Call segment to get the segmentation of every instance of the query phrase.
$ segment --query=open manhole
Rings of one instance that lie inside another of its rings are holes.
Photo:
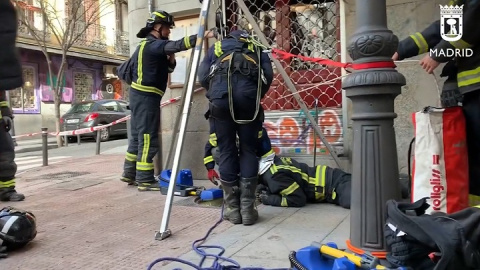
[[[55,173],[42,175],[40,178],[44,179],[57,180],[64,180],[70,178],[74,178],[90,174],[89,172],[70,172],[66,171],[68,172]]]

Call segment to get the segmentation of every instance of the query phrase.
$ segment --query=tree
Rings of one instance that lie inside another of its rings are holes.
[[[65,73],[67,67],[67,54],[74,45],[79,41],[84,39],[89,33],[98,22],[101,17],[110,13],[115,0],[66,0],[64,6],[62,1],[50,0],[33,0],[33,5],[28,4],[26,1],[32,2],[32,0],[13,0],[17,7],[19,22],[27,29],[29,33],[35,40],[45,57],[47,63],[50,86],[54,96],[56,132],[60,132],[60,106],[62,102],[62,92]],[[58,67],[54,66],[52,60],[52,53],[48,50],[52,45],[60,48],[61,54],[61,61]],[[42,17],[40,21],[32,19],[32,12]],[[57,135],[57,143],[60,148],[62,143],[61,137]]]

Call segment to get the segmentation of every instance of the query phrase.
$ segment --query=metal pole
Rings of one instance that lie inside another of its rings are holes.
[[[48,166],[48,128],[44,127],[41,128],[42,136],[42,152],[43,162],[43,166]]]
[[[188,119],[193,92],[196,81],[197,71],[204,42],[205,28],[205,24],[208,17],[208,13],[210,6],[211,0],[203,0],[202,6],[199,18],[199,29],[196,44],[194,50],[192,70],[191,70],[188,82],[186,86],[187,90],[187,93],[184,98],[185,100],[185,105],[182,109],[182,115],[179,134],[174,157],[171,175],[175,180],[178,173],[179,165]],[[155,239],[160,240],[167,238],[171,235],[171,230],[168,229],[168,225],[169,221],[173,198],[173,194],[176,181],[170,181],[166,199],[162,221],[159,232],[156,232]]]
[[[174,127],[172,131],[172,138],[166,162],[165,163],[164,168],[168,168],[172,165],[172,161],[174,150],[176,146],[177,138],[179,130],[180,120],[181,119],[180,115],[178,115],[175,122]],[[190,75],[193,62],[193,58],[195,51],[196,50],[192,50],[190,57],[189,64],[187,70],[186,78],[187,82]],[[188,87],[184,87],[182,91],[180,106],[182,109],[185,105],[186,96],[188,91]]]
[[[314,131],[313,135],[314,141],[314,156],[313,163],[314,167],[316,166],[317,148],[317,141],[316,134]],[[318,124],[318,98],[316,98],[315,101],[315,123]]]
[[[96,155],[100,155],[100,151],[101,135],[101,130],[97,130],[96,133]]]
[[[295,86],[288,75],[278,59],[271,57],[272,60],[276,66],[278,71],[282,77],[286,84],[288,88],[295,98],[301,109],[305,114],[317,134],[326,147],[337,164],[338,168],[342,168],[341,164],[336,152],[326,139],[324,136],[317,123],[314,123],[314,120],[308,109],[301,98]],[[238,0],[237,3],[240,8],[244,14],[247,20],[252,27],[260,41],[264,46],[270,46],[264,34],[257,23],[243,0]]]
[[[383,231],[385,220],[385,206],[388,199],[401,199],[394,120],[397,116],[394,110],[394,100],[401,92],[401,86],[406,84],[405,77],[394,68],[380,68],[374,69],[358,70],[346,77],[342,84],[347,96],[352,102],[353,139],[352,158],[352,188],[351,209],[350,242],[351,246],[368,251],[384,252],[386,248]],[[356,0],[357,29],[351,39],[351,43],[348,50],[355,63],[362,63],[384,61],[392,61],[391,57],[397,49],[398,39],[387,27],[386,0]]]
[[[64,143],[67,148],[68,146],[68,136],[66,135],[64,135]]]
[[[80,134],[77,134],[77,145],[81,145],[81,139]]]

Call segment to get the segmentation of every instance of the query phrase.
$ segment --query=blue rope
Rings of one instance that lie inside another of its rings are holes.
[[[182,259],[170,257],[165,257],[157,259],[148,266],[147,270],[151,270],[155,265],[161,262],[167,261],[172,262],[178,262],[189,266],[197,270],[290,270],[290,268],[279,268],[269,269],[257,267],[242,268],[239,263],[232,259],[227,257],[223,257],[223,255],[226,251],[224,247],[217,245],[200,245],[206,241],[215,228],[223,222],[224,203],[221,209],[220,219],[209,229],[204,237],[200,239],[196,240],[192,243],[192,248],[201,258],[199,265],[196,265],[193,263]],[[208,257],[214,259],[212,266],[208,267],[202,267]],[[208,249],[216,249],[220,251],[216,254],[208,253],[205,251]],[[222,265],[222,263],[229,263],[229,265]],[[177,268],[173,270],[182,270],[181,268]]]

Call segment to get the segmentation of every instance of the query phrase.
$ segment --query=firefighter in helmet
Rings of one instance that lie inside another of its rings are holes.
[[[16,192],[15,185],[15,175],[17,170],[17,166],[14,160],[15,158],[14,144],[9,131],[13,124],[13,115],[7,101],[6,92],[8,90],[15,89],[23,85],[22,68],[15,45],[17,32],[17,14],[11,1],[1,1],[0,6],[0,19],[2,27],[0,31],[1,48],[0,51],[0,201],[22,201],[25,197],[24,195]]]
[[[160,191],[159,185],[154,176],[153,158],[159,150],[158,131],[160,116],[160,104],[167,87],[168,74],[174,71],[176,63],[174,54],[194,47],[197,42],[197,35],[188,36],[176,41],[169,41],[169,35],[171,30],[175,25],[173,16],[166,12],[160,10],[152,13],[145,26],[138,32],[137,37],[143,39],[130,59],[131,66],[127,68],[127,72],[131,72],[130,98],[131,120],[131,135],[124,163],[124,170],[121,180],[131,185],[137,185],[139,191]],[[212,33],[208,31],[205,37],[213,37]],[[126,77],[123,73],[118,77]]]
[[[235,29],[225,39],[216,42],[208,51],[199,68],[199,82],[208,90],[206,95],[209,100],[210,122],[211,128],[215,131],[217,142],[220,152],[219,172],[224,192],[224,200],[226,207],[224,214],[224,218],[234,224],[252,225],[258,220],[258,212],[255,208],[255,191],[258,179],[258,164],[256,153],[258,134],[261,130],[263,119],[263,111],[260,101],[269,89],[273,79],[273,69],[269,57],[245,31]],[[237,134],[239,143],[237,148],[236,140]]]

